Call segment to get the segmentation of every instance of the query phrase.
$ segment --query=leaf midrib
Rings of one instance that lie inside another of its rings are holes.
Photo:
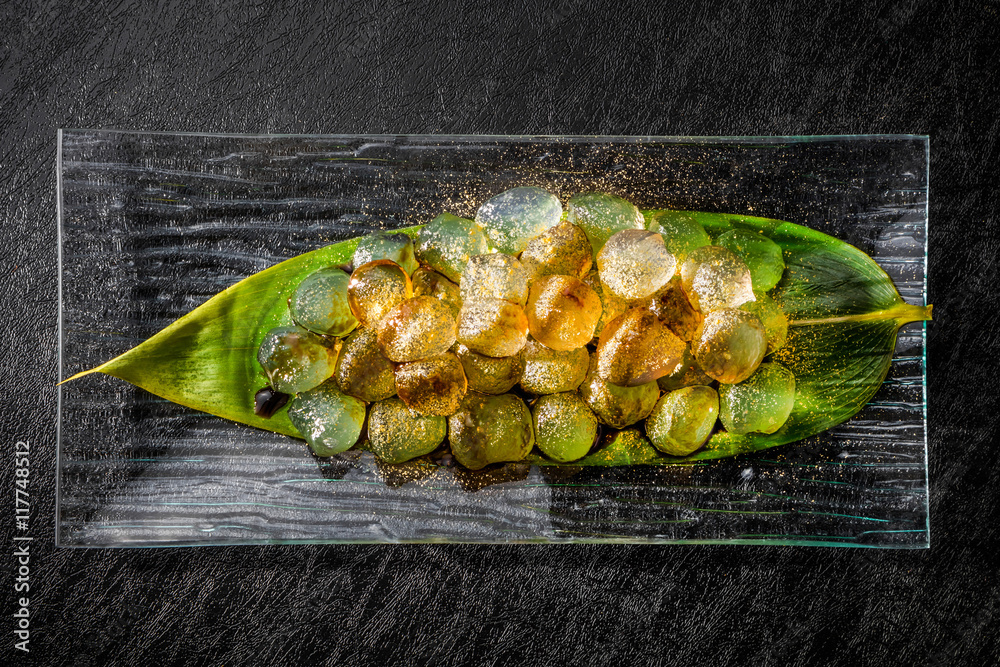
[[[879,320],[897,320],[901,325],[906,323],[931,319],[932,306],[918,306],[910,304],[902,303],[891,308],[866,313],[822,318],[811,318],[789,321],[789,326],[804,326],[851,322],[857,322]]]

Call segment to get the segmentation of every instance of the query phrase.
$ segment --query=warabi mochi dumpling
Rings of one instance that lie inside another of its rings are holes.
[[[389,260],[376,260],[356,268],[351,275],[348,291],[349,305],[362,326],[373,327],[393,308],[413,296],[410,278],[400,266]]]
[[[625,428],[647,417],[654,407],[659,396],[659,390],[655,381],[632,387],[619,386],[606,381],[597,373],[597,356],[592,354],[587,374],[579,389],[579,394],[598,418],[601,423],[617,429]]]
[[[467,263],[471,257],[489,252],[487,241],[484,231],[476,222],[447,213],[442,213],[418,231],[415,248],[416,256],[419,262],[442,274],[451,281],[458,283]]]
[[[459,285],[448,279],[443,275],[429,268],[421,267],[414,272],[411,278],[413,289],[413,296],[431,296],[448,305],[456,319],[461,308],[462,301]]]
[[[350,307],[348,292],[350,277],[344,270],[333,267],[316,270],[301,281],[289,301],[289,307],[292,317],[296,324],[318,334],[340,337],[346,335],[358,326],[359,322]]]
[[[456,411],[467,390],[467,382],[463,368],[457,356],[450,352],[440,354],[399,365],[395,372],[395,382],[398,395],[409,408],[421,414],[447,416]]]
[[[589,452],[596,439],[599,427],[597,418],[575,391],[541,396],[531,407],[537,447],[549,458],[562,463],[578,460]]]
[[[724,384],[736,384],[748,378],[760,364],[766,352],[767,340],[764,327],[756,315],[740,309],[720,309],[707,315],[692,349],[695,359],[705,374]]]
[[[496,395],[506,393],[516,384],[520,381],[524,370],[524,363],[521,353],[505,357],[490,357],[473,351],[461,343],[457,343],[451,348],[461,362],[466,375],[469,390],[485,394]]]
[[[589,353],[586,347],[579,347],[573,350],[563,351],[554,350],[529,337],[520,355],[523,361],[523,371],[520,383],[523,390],[530,394],[542,395],[576,390],[585,378],[589,365]]]
[[[288,417],[292,424],[306,440],[313,452],[318,456],[331,456],[351,448],[357,443],[366,417],[366,403],[355,397],[349,396],[340,391],[333,380],[328,380],[319,386],[299,394],[289,402]]]
[[[278,392],[293,394],[311,389],[321,384],[333,374],[341,345],[339,341],[333,341],[317,335],[308,330],[298,326],[272,328],[265,335],[258,349],[257,360],[269,378],[270,386]]]
[[[598,254],[609,238],[618,232],[627,229],[646,230],[646,221],[637,207],[624,199],[608,193],[591,192],[572,195],[567,204],[567,220],[583,229],[591,244],[594,257]]]
[[[595,329],[602,313],[602,304],[596,293],[578,278],[558,275],[539,278],[532,282],[526,312],[529,330],[534,338],[543,344],[555,350],[571,350],[587,344],[593,338]]]
[[[472,470],[478,470],[489,464],[508,461],[520,461],[528,455],[534,443],[534,433],[530,411],[520,398],[511,394],[492,396],[470,393],[463,400],[459,410],[448,418],[448,435],[453,455],[460,464]]]
[[[608,382],[621,386],[638,386],[655,380],[672,372],[682,359],[687,345],[675,335],[650,311],[635,307],[607,325],[601,335],[596,352],[599,375]]]
[[[334,377],[339,388],[345,393],[369,402],[385,399],[396,394],[393,363],[383,354],[378,342],[375,329],[365,327],[356,330],[343,341],[343,346],[335,370]]]
[[[408,275],[412,275],[419,266],[415,258],[415,252],[412,240],[408,235],[402,232],[378,231],[360,238],[354,253],[352,263],[355,268],[376,260],[389,260],[401,266]]]
[[[549,275],[567,275],[581,278],[586,275],[593,265],[592,248],[588,239],[582,228],[567,222],[562,222],[530,240],[526,248],[520,255],[520,260],[529,275],[529,280]]]
[[[755,300],[750,271],[746,264],[728,249],[717,246],[703,246],[691,252],[681,266],[681,284],[693,306],[705,314],[724,308],[737,308],[745,303]]]
[[[445,352],[455,343],[457,331],[456,321],[449,306],[443,302],[431,296],[418,296],[407,300],[397,306],[382,319],[377,328],[378,341],[384,355],[394,362],[413,361]]]
[[[368,419],[368,434],[371,452],[385,463],[401,463],[431,452],[443,442],[447,434],[447,421],[445,417],[419,414],[412,411],[397,397],[375,402],[371,407]]]
[[[502,253],[489,253],[471,257],[460,279],[461,297],[463,301],[481,298],[503,299],[524,307],[528,297],[528,275],[518,258]]]
[[[675,274],[675,258],[667,250],[660,235],[643,230],[628,229],[617,233],[610,237],[596,257],[597,268],[602,284],[620,298],[632,301],[648,298],[667,284]]]
[[[504,357],[517,354],[523,346],[527,336],[528,322],[523,309],[519,305],[500,299],[484,298],[464,301],[458,320],[457,340],[475,352],[492,357]]]
[[[719,396],[714,388],[707,386],[689,386],[665,394],[659,400],[646,421],[646,433],[652,443],[661,451],[667,454],[677,456],[685,456],[699,449],[708,439],[716,423],[719,412]]]
[[[788,419],[794,406],[796,383],[794,374],[788,369],[778,363],[766,363],[761,365],[750,377],[737,384],[720,384],[720,419],[727,430],[733,433],[744,434],[752,432],[773,433],[780,429]]]
[[[521,186],[499,193],[482,204],[476,213],[476,222],[484,228],[492,248],[500,252],[517,255],[525,250],[530,240],[558,223],[562,216],[562,207],[557,197],[540,188],[532,186]]]

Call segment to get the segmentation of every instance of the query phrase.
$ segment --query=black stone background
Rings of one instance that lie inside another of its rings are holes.
[[[17,2],[0,2],[0,174],[2,358],[2,514],[0,655],[6,664],[535,664],[791,665],[835,664],[996,664],[1000,643],[997,436],[998,125],[997,67],[1000,2],[963,2],[778,3],[770,8],[692,0],[646,8],[619,2],[455,5],[433,2],[252,3],[240,6],[203,0],[155,2]],[[936,321],[929,326],[931,548],[920,552],[777,547],[523,546],[310,546],[111,550],[54,550],[56,283],[55,141],[57,127],[229,132],[742,135],[913,133],[931,135],[930,294]],[[13,651],[13,451],[18,438],[32,442],[31,654]]]

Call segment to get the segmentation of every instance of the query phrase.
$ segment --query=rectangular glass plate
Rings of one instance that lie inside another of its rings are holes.
[[[69,130],[59,132],[61,378],[97,365],[136,345],[236,281],[298,254],[375,230],[425,223],[443,210],[470,217],[488,196],[517,185],[537,184],[565,199],[575,192],[598,190],[618,194],[640,206],[737,213],[787,220],[826,232],[867,252],[890,274],[905,301],[923,305],[926,294],[928,139],[914,136],[720,138],[413,136],[249,136]],[[800,544],[908,548],[929,546],[926,446],[924,325],[912,324],[901,330],[889,376],[870,404],[849,421],[817,437],[750,456],[688,465],[569,469],[512,464],[481,475],[441,467],[419,480],[401,476],[366,453],[352,451],[324,462],[313,458],[301,441],[236,424],[159,399],[118,379],[96,374],[59,387],[57,541],[61,546],[157,546],[307,542],[603,542]]]

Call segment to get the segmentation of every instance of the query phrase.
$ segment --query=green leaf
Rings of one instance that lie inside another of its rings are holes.
[[[713,237],[731,228],[744,227],[765,233],[783,248],[787,270],[772,294],[791,320],[787,345],[771,357],[794,372],[797,383],[796,404],[787,423],[774,434],[732,435],[718,431],[702,449],[684,458],[657,454],[636,438],[616,439],[621,446],[590,455],[574,465],[615,465],[686,462],[732,456],[790,443],[821,432],[850,418],[870,400],[888,372],[899,326],[909,322],[930,319],[931,307],[907,305],[899,296],[891,280],[874,261],[858,249],[825,234],[792,223],[753,217],[694,212],[664,211],[658,214],[694,216]],[[165,399],[224,418],[300,438],[283,410],[269,420],[257,417],[253,411],[253,394],[268,382],[255,360],[256,350],[268,329],[290,323],[287,301],[301,279],[319,268],[348,263],[358,242],[356,238],[292,258],[233,285],[138,346],[107,363],[68,379],[99,372],[121,378]],[[548,466],[555,464],[533,455],[532,462]],[[418,227],[401,230],[413,236]]]
[[[865,253],[833,237],[793,223],[755,217],[685,211],[699,221],[713,237],[733,228],[746,228],[766,234],[782,248],[787,271],[771,294],[790,320],[787,344],[769,358],[789,368],[796,376],[796,401],[787,423],[774,434],[735,435],[718,431],[704,448],[682,459],[664,458],[679,461],[714,459],[757,451],[797,441],[822,432],[849,419],[869,401],[881,385],[889,369],[899,328],[906,323],[931,319],[931,306],[907,305],[899,295],[889,276]]]
[[[269,383],[255,359],[257,349],[267,330],[291,323],[287,302],[302,278],[321,268],[346,264],[352,257],[359,239],[352,239],[297,256],[251,276],[228,288],[131,350],[98,367],[72,376],[69,381],[98,371],[125,380],[167,400],[234,421],[296,437],[301,437],[283,410],[269,419],[258,417],[253,410],[255,392]],[[413,236],[416,228],[402,230]]]

